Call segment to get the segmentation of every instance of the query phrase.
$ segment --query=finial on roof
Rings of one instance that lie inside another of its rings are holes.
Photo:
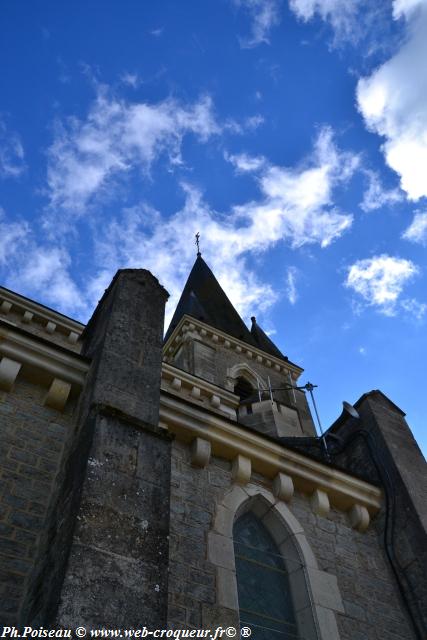
[[[197,255],[198,257],[201,256],[200,248],[199,243],[200,234],[198,231],[195,235],[195,243],[197,247]]]
[[[257,317],[253,316],[251,318],[252,323],[255,324],[256,324],[256,318]]]

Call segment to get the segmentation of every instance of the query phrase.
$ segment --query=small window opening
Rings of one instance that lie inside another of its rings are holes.
[[[243,377],[239,377],[236,381],[234,388],[234,393],[239,396],[241,403],[251,398],[255,393],[253,388],[251,384]]]

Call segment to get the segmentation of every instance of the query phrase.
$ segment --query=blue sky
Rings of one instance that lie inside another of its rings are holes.
[[[404,409],[420,445],[427,451],[424,390],[426,350],[427,137],[427,0],[188,0],[63,2],[2,0],[0,28],[0,277],[4,285],[85,322],[118,267],[145,267],[152,271],[172,294],[166,314],[169,320],[195,256],[194,235],[199,230],[203,255],[246,322],[253,314],[283,352],[306,369],[302,379],[319,385],[316,395],[325,428],[339,415],[343,398],[354,403],[362,393],[378,387]]]

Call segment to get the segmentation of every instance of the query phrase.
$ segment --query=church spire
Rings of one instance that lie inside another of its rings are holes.
[[[253,318],[251,332],[247,327],[225,293],[209,267],[201,256],[199,244],[200,233],[196,233],[196,243],[198,250],[196,260],[188,278],[165,337],[165,342],[178,324],[183,315],[187,314],[231,336],[281,359],[286,359]]]

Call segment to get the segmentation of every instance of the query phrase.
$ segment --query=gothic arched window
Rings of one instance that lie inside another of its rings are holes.
[[[252,631],[251,640],[297,640],[298,634],[294,609],[290,590],[288,572],[279,550],[273,539],[265,527],[251,511],[245,513],[235,522],[233,530],[240,623],[241,627],[248,626]]]

